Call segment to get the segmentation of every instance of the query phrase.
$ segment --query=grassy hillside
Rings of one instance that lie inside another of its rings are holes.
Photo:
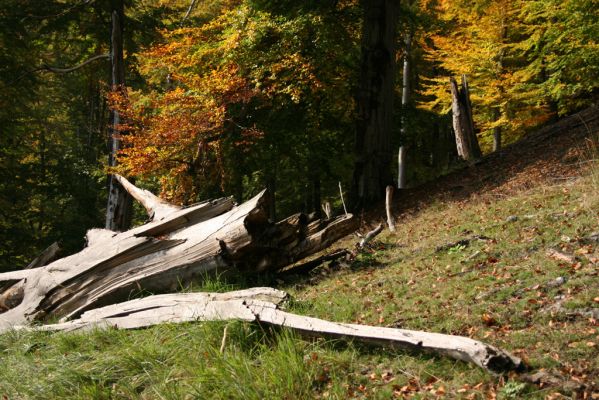
[[[551,147],[564,154],[554,161],[548,151],[515,172],[500,168],[497,159],[458,174],[434,185],[412,191],[398,200],[398,233],[380,235],[370,248],[351,263],[325,265],[307,275],[259,281],[289,291],[293,299],[287,308],[298,313],[333,320],[465,335],[499,346],[524,359],[531,371],[526,374],[496,377],[463,362],[354,343],[302,339],[287,331],[275,331],[242,322],[166,325],[138,331],[111,331],[82,334],[58,334],[13,332],[0,336],[0,393],[9,399],[28,398],[264,399],[347,398],[456,398],[473,399],[502,398],[591,398],[599,392],[599,238],[592,235],[599,230],[599,166],[593,158],[592,141],[583,139],[572,145]],[[205,282],[198,290],[224,291],[252,284],[230,278]],[[483,179],[485,168],[506,178],[500,182]],[[380,217],[374,212],[366,216],[364,230]],[[356,238],[349,238],[334,247],[352,246]],[[424,199],[423,190],[429,190],[426,203],[409,199]]]

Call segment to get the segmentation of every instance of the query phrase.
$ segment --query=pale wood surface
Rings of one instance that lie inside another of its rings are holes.
[[[228,293],[189,293],[157,295],[108,306],[83,313],[79,319],[56,324],[33,327],[17,327],[17,329],[29,329],[53,331],[62,331],[85,330],[99,328],[111,328],[127,329],[142,328],[162,323],[176,323],[198,321],[214,321],[237,320],[263,323],[292,329],[309,336],[322,336],[348,340],[355,340],[418,352],[424,352],[448,357],[472,363],[493,373],[498,373],[518,368],[521,363],[520,359],[500,349],[476,340],[466,337],[410,330],[333,322],[311,317],[302,316],[280,310],[279,306],[287,297],[287,293],[271,288],[254,288]]]
[[[141,291],[160,292],[171,292],[195,279],[201,278],[211,271],[235,269],[243,273],[255,273],[266,270],[277,270],[327,247],[333,242],[354,230],[356,221],[349,215],[325,221],[318,221],[308,224],[305,216],[297,215],[277,224],[268,221],[265,191],[235,208],[231,198],[209,201],[184,209],[174,207],[166,212],[154,212],[154,221],[121,233],[103,229],[93,229],[87,234],[88,246],[78,253],[56,261],[44,267],[0,274],[0,299],[12,299],[0,306],[0,330],[50,318],[72,319],[89,310],[122,301]],[[157,200],[129,183],[125,186],[147,202]]]

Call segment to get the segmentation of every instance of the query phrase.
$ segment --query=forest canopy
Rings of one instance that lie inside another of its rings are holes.
[[[323,201],[340,210],[339,186],[361,208],[384,195],[384,186],[398,180],[397,152],[400,145],[406,150],[406,185],[415,186],[460,166],[451,125],[449,78],[464,75],[469,79],[473,122],[483,153],[498,151],[540,125],[595,103],[599,88],[599,17],[595,0],[335,0],[331,1],[211,0],[128,1],[124,0],[3,0],[0,11],[0,271],[21,268],[51,243],[59,241],[67,254],[81,249],[86,229],[105,226],[108,190],[107,174],[117,171],[176,204],[187,205],[209,198],[233,195],[240,202],[268,187],[272,220],[299,211],[320,214]],[[115,81],[116,46],[122,50],[122,79]]]

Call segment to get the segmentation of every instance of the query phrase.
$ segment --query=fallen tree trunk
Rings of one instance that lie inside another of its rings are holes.
[[[11,295],[10,309],[0,315],[0,331],[18,325],[60,317],[75,318],[88,310],[121,301],[140,291],[168,292],[210,271],[235,269],[243,273],[253,273],[268,270],[277,270],[327,247],[336,240],[355,230],[355,221],[351,215],[308,224],[306,216],[274,224],[268,221],[264,191],[242,205],[235,207],[231,198],[225,198],[206,202],[187,208],[172,206],[148,192],[137,188],[119,176],[122,186],[142,201],[153,221],[122,233],[99,229],[90,230],[87,235],[88,246],[80,252],[42,267],[0,274],[0,296],[15,286],[19,288],[18,293]]]
[[[288,295],[284,292],[271,288],[254,288],[228,293],[190,293],[157,295],[108,306],[83,313],[79,319],[57,324],[41,326],[27,329],[54,331],[64,331],[85,330],[97,328],[113,328],[128,329],[141,328],[167,322],[175,323],[195,321],[213,321],[238,320],[261,323],[289,328],[309,336],[321,336],[360,341],[445,356],[472,363],[493,373],[499,373],[519,368],[521,364],[521,360],[496,347],[466,337],[410,330],[330,322],[325,320],[297,315],[279,309],[279,305]]]

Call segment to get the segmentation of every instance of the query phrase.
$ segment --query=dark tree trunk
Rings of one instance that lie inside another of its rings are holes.
[[[496,126],[493,130],[493,152],[497,152],[501,150],[502,140],[502,129],[500,126]],[[501,117],[501,113],[499,109],[495,109],[494,111],[494,115],[496,122]]]
[[[132,215],[132,198],[118,183],[111,175],[109,178],[109,188],[105,227],[110,230],[121,231],[128,229],[131,223]],[[111,42],[112,50],[111,54],[112,76],[112,91],[124,91],[125,75],[123,51],[123,27],[124,9],[122,0],[114,3],[112,13],[112,23]],[[121,122],[119,111],[113,110],[112,114],[112,118],[109,155],[109,166],[116,166],[116,157],[120,147],[120,140],[119,135],[122,134],[119,129]]]
[[[266,187],[267,189],[266,194],[268,209],[268,216],[271,221],[276,221],[276,175],[271,175],[267,178]]]
[[[406,162],[407,142],[406,138],[407,132],[406,128],[407,120],[406,114],[410,100],[411,89],[410,84],[410,60],[409,60],[411,48],[412,35],[409,32],[405,37],[405,50],[403,63],[402,92],[402,105],[401,128],[401,145],[398,151],[398,176],[397,187],[403,190],[406,186]]]
[[[438,174],[440,169],[445,165],[444,159],[447,155],[447,149],[444,148],[444,142],[440,130],[439,121],[435,120],[434,122],[433,135],[432,163],[436,173]]]
[[[364,19],[362,33],[362,48],[359,89],[356,99],[357,111],[357,119],[355,149],[356,156],[352,186],[352,202],[354,208],[361,208],[372,202],[383,198],[386,186],[392,182],[391,167],[392,156],[391,139],[393,124],[393,107],[395,67],[395,43],[398,2],[394,0],[364,0]]]
[[[322,217],[321,200],[321,182],[319,176],[316,175],[312,177],[312,208],[316,218],[320,219]]]

